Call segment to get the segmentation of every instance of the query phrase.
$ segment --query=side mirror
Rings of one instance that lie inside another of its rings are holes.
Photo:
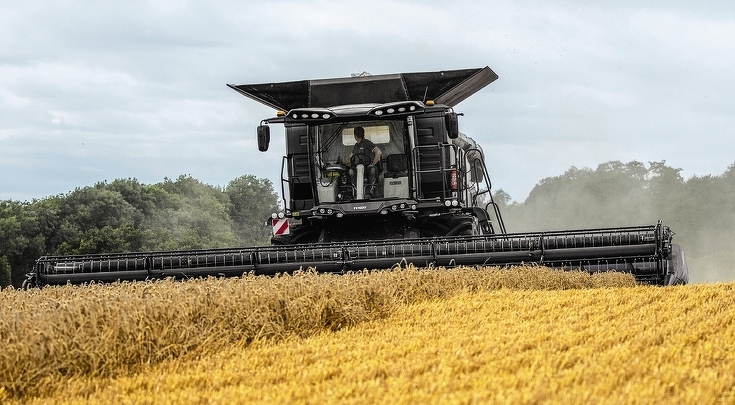
[[[264,152],[268,150],[270,139],[270,129],[268,125],[259,125],[257,129],[257,135],[258,147],[259,151]]]
[[[459,135],[458,115],[455,112],[445,113],[445,124],[447,131],[448,137],[451,139],[456,139]]]

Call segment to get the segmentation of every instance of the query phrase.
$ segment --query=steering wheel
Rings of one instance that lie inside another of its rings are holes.
[[[368,155],[364,153],[360,153],[353,155],[350,159],[350,164],[352,167],[356,167],[357,165],[362,164],[366,166],[366,167],[372,164],[373,157]]]

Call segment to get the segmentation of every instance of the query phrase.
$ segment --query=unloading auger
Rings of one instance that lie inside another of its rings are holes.
[[[274,108],[277,116],[263,120],[257,130],[258,148],[264,153],[270,146],[270,124],[283,124],[285,131],[286,154],[282,161],[281,187],[284,210],[271,216],[273,235],[270,246],[200,250],[41,257],[27,278],[26,285],[38,285],[213,276],[239,276],[245,273],[269,275],[310,268],[320,272],[338,273],[366,269],[384,269],[410,263],[419,266],[497,266],[534,263],[554,268],[581,269],[591,272],[618,271],[633,274],[638,282],[659,285],[687,284],[688,268],[681,246],[672,242],[673,232],[660,222],[646,226],[522,233],[507,233],[498,205],[493,200],[482,147],[460,131],[454,106],[499,78],[489,67],[474,69],[380,75],[359,75],[343,78],[228,86],[248,97]]]

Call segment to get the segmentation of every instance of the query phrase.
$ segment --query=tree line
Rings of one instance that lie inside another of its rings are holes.
[[[119,179],[76,189],[66,194],[25,202],[8,200],[0,201],[0,287],[12,284],[17,287],[21,284],[25,274],[31,270],[36,259],[44,255],[57,255],[190,249],[261,245],[269,242],[270,229],[264,225],[266,218],[278,208],[278,199],[269,180],[247,175],[236,178],[223,187],[209,185],[191,177],[182,175],[175,180],[167,179],[160,183],[147,185],[133,179]]]
[[[0,201],[0,286],[18,285],[39,256],[112,252],[171,250],[260,245],[269,243],[270,229],[263,224],[269,214],[277,210],[278,198],[269,180],[246,175],[233,180],[224,188],[204,184],[188,175],[148,186],[133,179],[120,179],[74,190],[70,193],[27,202]],[[494,192],[494,200],[499,204],[509,232],[556,230],[654,224],[660,219],[675,232],[674,240],[683,246],[690,265],[690,279],[694,281],[728,281],[735,278],[731,261],[735,251],[731,244],[735,237],[735,163],[720,175],[694,176],[685,180],[681,175],[681,169],[668,166],[665,161],[644,163],[611,161],[599,165],[596,169],[572,167],[561,175],[542,179],[523,202],[517,202],[501,189]]]
[[[735,279],[732,262],[734,250],[732,243],[735,238],[735,163],[729,166],[723,174],[699,176],[683,179],[681,169],[669,166],[663,161],[647,163],[611,161],[598,165],[597,169],[572,167],[561,175],[543,179],[534,187],[523,203],[513,202],[510,196],[502,190],[495,191],[494,198],[500,206],[508,231],[513,232],[594,228],[655,224],[659,219],[675,232],[674,241],[681,244],[689,262],[691,281],[727,281]]]

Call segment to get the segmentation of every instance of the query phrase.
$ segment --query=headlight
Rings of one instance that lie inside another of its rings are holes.
[[[298,120],[319,121],[326,121],[331,119],[336,115],[331,111],[324,108],[305,108],[301,109],[296,109],[289,111],[288,119]]]

